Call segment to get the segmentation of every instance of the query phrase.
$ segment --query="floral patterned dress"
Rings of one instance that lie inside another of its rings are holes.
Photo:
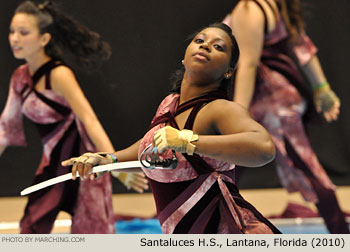
[[[299,66],[306,65],[317,52],[317,49],[308,36],[304,33],[300,34],[299,38],[292,48],[290,47],[288,31],[284,22],[278,13],[274,13],[277,21],[274,30],[267,32],[267,17],[264,9],[258,1],[252,0],[259,6],[265,16],[265,32],[263,48],[258,68],[254,95],[250,107],[250,111],[254,119],[263,125],[271,135],[277,150],[275,162],[280,181],[288,192],[300,192],[304,199],[315,203],[320,213],[325,220],[329,230],[336,233],[341,232],[349,232],[334,192],[336,188],[328,176],[312,149],[304,128],[303,121],[307,119],[316,119],[318,115],[313,104],[312,95],[307,87],[299,70]],[[222,21],[231,27],[231,14]],[[273,9],[268,1],[264,1]]]
[[[29,75],[28,64],[22,65],[16,69],[11,78],[8,99],[0,118],[0,146],[25,146],[26,142],[22,122],[23,114],[37,126],[43,147],[42,159],[36,172],[33,184],[70,172],[70,168],[60,166],[62,161],[74,156],[78,156],[87,151],[97,151],[88,137],[83,125],[75,116],[64,97],[58,95],[51,90],[50,81],[50,73],[53,68],[63,64],[59,62],[51,61],[39,68],[33,76]],[[99,179],[92,181],[69,181],[52,186],[30,194],[23,218],[20,223],[21,233],[50,233],[58,213],[62,210],[72,214],[71,233],[114,233],[114,217],[112,207],[112,191],[110,174],[108,174]],[[35,90],[34,86],[41,77],[45,77],[46,89],[40,92]]]
[[[277,229],[252,206],[241,197],[235,184],[234,169],[236,165],[195,154],[191,156],[186,154],[176,153],[178,164],[174,170],[161,170],[157,169],[151,170],[143,169],[150,183],[157,207],[157,215],[164,233],[280,233]],[[199,97],[178,106],[179,94],[172,94],[166,97],[160,105],[149,130],[141,142],[139,150],[139,156],[146,147],[152,143],[154,132],[169,123],[173,127],[178,128],[174,117],[188,109],[194,107],[185,125],[185,129],[192,129],[196,115],[203,106],[213,100],[224,97],[214,92],[202,97]],[[172,157],[171,149],[159,155],[162,159]]]

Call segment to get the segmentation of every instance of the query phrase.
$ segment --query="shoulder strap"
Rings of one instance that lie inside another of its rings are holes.
[[[191,112],[186,121],[184,128],[187,129],[192,130],[195,118],[199,111],[207,104],[217,99],[228,99],[226,94],[223,91],[217,90],[208,93],[202,96],[195,98],[180,105],[178,107],[176,111],[174,116],[180,114],[190,108],[193,107],[192,111]]]
[[[71,109],[60,104],[48,98],[39,92],[36,91],[34,87],[40,79],[41,77],[45,75],[46,79],[45,81],[45,85],[46,89],[51,89],[50,80],[50,74],[52,69],[59,66],[64,64],[60,61],[51,60],[43,65],[36,71],[32,77],[33,83],[33,87],[32,89],[39,99],[45,103],[53,109],[64,116],[69,114],[71,111]]]
[[[43,65],[34,73],[32,77],[33,83],[33,89],[42,76],[46,75],[46,81],[45,85],[46,89],[51,89],[50,80],[50,74],[52,69],[56,67],[64,64],[60,61],[51,60]]]
[[[268,21],[267,16],[264,9],[260,3],[256,0],[251,0],[256,3],[258,7],[262,10],[264,17],[265,21],[264,28],[264,32],[267,33],[268,29]]]
[[[265,21],[264,30],[266,34],[268,31],[268,21],[267,16],[265,10],[261,4],[257,0],[253,0],[262,11],[264,16]],[[276,20],[277,22],[279,15],[276,11],[274,7],[272,5],[268,0],[264,0],[268,6],[269,6],[273,13]]]
[[[279,17],[278,11],[277,13],[274,7],[273,7],[271,3],[267,0],[265,0],[265,1],[272,11],[277,21],[278,15]]]
[[[216,99],[228,99],[227,96],[224,91],[218,90],[216,90],[190,100],[180,105],[176,108],[176,111],[170,111],[162,115],[155,118],[149,128],[150,129],[157,125],[161,123],[168,122],[170,123],[172,127],[179,128],[174,118],[178,115],[192,107],[198,106],[201,107],[205,104]],[[196,114],[199,110],[195,109],[189,117],[193,118],[193,122],[196,115]],[[191,124],[187,126],[187,128],[185,124],[185,128],[188,129],[192,128]]]

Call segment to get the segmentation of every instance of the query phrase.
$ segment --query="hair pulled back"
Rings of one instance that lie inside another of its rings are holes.
[[[108,43],[102,40],[99,34],[90,30],[86,27],[61,11],[57,4],[49,1],[40,4],[30,1],[24,1],[19,5],[15,11],[15,14],[22,13],[35,16],[37,19],[40,34],[48,33],[51,34],[51,39],[45,48],[45,53],[50,57],[56,60],[60,60],[70,65],[91,69],[99,66],[102,62],[110,57],[111,53],[111,49]]]

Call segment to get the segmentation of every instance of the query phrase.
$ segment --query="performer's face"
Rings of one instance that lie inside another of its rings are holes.
[[[184,59],[184,63],[186,70],[203,76],[203,81],[215,81],[219,80],[223,78],[225,73],[227,73],[230,68],[230,64],[232,47],[232,43],[231,39],[227,33],[219,28],[207,28],[198,33],[187,47]]]
[[[44,51],[44,47],[47,43],[44,38],[44,36],[40,34],[37,19],[35,16],[23,13],[18,13],[13,16],[10,26],[9,37],[10,46],[13,52],[15,58],[28,60],[29,59]]]

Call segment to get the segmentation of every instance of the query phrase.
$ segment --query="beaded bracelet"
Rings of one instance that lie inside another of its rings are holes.
[[[113,154],[109,153],[108,155],[112,158],[112,163],[117,163],[118,161],[117,157]]]
[[[316,91],[323,88],[327,86],[329,86],[329,85],[328,81],[325,81],[325,82],[319,85],[313,87],[313,90]]]

